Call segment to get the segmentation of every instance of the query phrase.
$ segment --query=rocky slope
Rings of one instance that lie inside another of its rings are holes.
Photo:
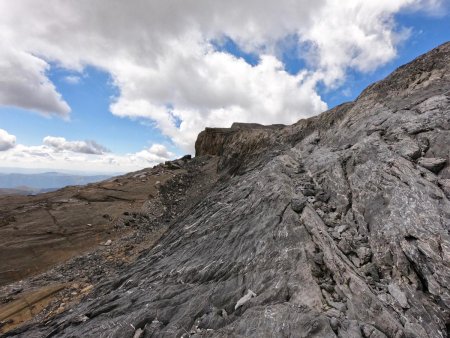
[[[157,167],[157,168],[129,174],[101,182],[82,186],[70,186],[57,191],[33,196],[0,196],[0,255],[2,259],[0,263],[0,286],[46,270],[56,263],[60,263],[89,249],[102,242],[116,237],[118,229],[123,230],[124,217],[123,212],[140,212],[143,204],[155,197],[157,193],[156,181],[164,182],[176,173]],[[119,231],[121,237],[123,231]],[[160,173],[157,177],[156,172]]]
[[[192,160],[188,157],[94,184],[69,187],[50,193],[33,196],[0,196],[0,286],[0,335],[32,319],[36,322],[46,320],[79,302],[81,298],[90,293],[94,287],[106,278],[111,278],[134,262],[137,257],[155,244],[183,208],[201,198],[217,177],[215,161],[201,156]]]
[[[209,186],[197,202],[183,205],[164,235],[147,251],[115,277],[107,278],[76,306],[45,322],[24,326],[10,332],[5,336],[32,337],[369,337],[448,337],[450,333],[450,84],[450,42],[395,71],[391,76],[365,90],[355,102],[345,104],[313,118],[288,126],[235,125],[229,129],[208,129],[200,134],[196,144],[197,155],[207,163],[217,162],[218,181]]]

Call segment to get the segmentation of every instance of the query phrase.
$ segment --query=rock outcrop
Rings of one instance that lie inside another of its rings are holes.
[[[197,203],[187,206],[157,243],[116,278],[106,280],[77,306],[44,323],[28,325],[10,332],[7,336],[36,337],[352,337],[448,337],[450,333],[450,164],[450,42],[396,70],[392,75],[365,90],[355,102],[342,105],[311,119],[302,120],[291,126],[236,125],[229,129],[208,129],[200,134],[196,144],[197,156],[207,161],[218,160],[217,170],[220,178]]]

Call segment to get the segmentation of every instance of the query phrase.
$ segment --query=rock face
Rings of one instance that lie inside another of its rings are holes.
[[[229,129],[208,129],[200,134],[196,144],[197,156],[209,155],[218,160],[218,172],[221,177],[202,200],[183,211],[155,246],[115,279],[107,280],[77,306],[45,323],[29,325],[11,332],[6,336],[43,337],[250,337],[448,337],[450,332],[450,204],[448,195],[450,136],[450,44],[445,44],[396,71],[389,77],[365,90],[355,102],[345,104],[313,118],[288,126],[237,125]]]

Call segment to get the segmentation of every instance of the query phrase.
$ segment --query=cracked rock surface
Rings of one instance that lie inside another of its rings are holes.
[[[367,88],[355,102],[342,105],[311,119],[302,120],[291,126],[265,126],[236,124],[231,129],[208,129],[200,134],[196,146],[197,155],[212,155],[221,177],[203,199],[183,212],[154,247],[143,255],[118,278],[106,280],[76,307],[59,315],[46,324],[26,326],[11,332],[7,336],[34,337],[218,337],[448,337],[450,332],[450,165],[450,42],[398,69],[387,78]]]

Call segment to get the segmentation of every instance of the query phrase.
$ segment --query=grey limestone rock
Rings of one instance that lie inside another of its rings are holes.
[[[407,298],[404,292],[400,290],[399,286],[393,283],[390,283],[388,287],[389,292],[396,300],[401,306],[403,308],[409,308],[409,306]]]
[[[256,297],[256,295],[253,291],[249,290],[248,290],[246,294],[238,300],[235,306],[235,310],[237,309],[249,301],[251,298]]]
[[[306,205],[308,201],[305,197],[301,196],[297,196],[293,198],[291,202],[291,209],[297,213],[301,213]]]
[[[427,169],[435,173],[438,173],[445,165],[448,159],[444,158],[421,158],[418,160],[418,164]]]

